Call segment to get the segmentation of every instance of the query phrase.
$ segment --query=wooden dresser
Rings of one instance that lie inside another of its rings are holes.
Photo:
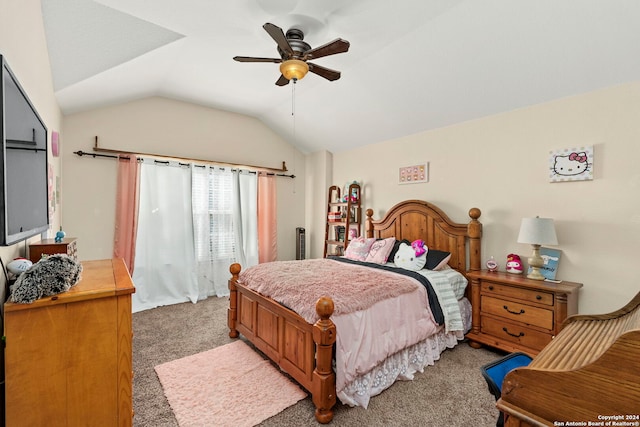
[[[132,399],[132,324],[131,295],[135,290],[126,266],[121,259],[83,262],[82,278],[70,291],[38,300],[31,304],[5,303],[5,332],[6,426],[131,426],[133,414]]]
[[[482,344],[501,349],[508,352],[521,351],[534,357],[561,331],[563,321],[570,315],[576,314],[578,310],[578,291],[582,284],[564,281],[557,283],[527,279],[526,276],[500,272],[475,271],[466,273],[471,282],[472,314],[472,329],[466,336],[473,347],[478,348]]]

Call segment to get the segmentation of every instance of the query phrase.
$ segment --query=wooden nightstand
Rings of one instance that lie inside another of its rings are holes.
[[[479,348],[482,344],[510,352],[521,351],[533,356],[543,349],[560,331],[565,318],[578,312],[578,291],[583,285],[579,283],[564,281],[557,283],[527,279],[525,275],[518,275],[500,272],[474,271],[466,273],[471,282],[472,302],[472,330],[466,335],[472,347]]]

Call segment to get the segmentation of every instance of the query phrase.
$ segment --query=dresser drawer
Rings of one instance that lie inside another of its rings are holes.
[[[528,328],[522,324],[505,321],[496,322],[496,320],[483,317],[481,323],[481,327],[482,333],[493,336],[501,340],[537,350],[542,350],[552,339],[551,335]]]
[[[532,306],[524,304],[483,295],[481,298],[481,311],[486,314],[490,314],[514,321],[536,326],[549,330],[552,330],[554,326],[554,315],[552,310]]]
[[[552,306],[554,303],[554,294],[546,292],[510,286],[506,286],[501,284],[488,281],[483,281],[481,285],[481,293],[489,295],[499,295],[531,302]]]

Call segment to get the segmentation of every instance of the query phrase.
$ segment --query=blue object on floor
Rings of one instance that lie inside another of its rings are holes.
[[[513,369],[529,365],[532,359],[529,355],[521,352],[515,352],[505,356],[502,358],[481,367],[481,372],[487,383],[489,390],[496,400],[500,399],[504,377]],[[496,426],[501,427],[503,426],[503,414],[501,413]]]

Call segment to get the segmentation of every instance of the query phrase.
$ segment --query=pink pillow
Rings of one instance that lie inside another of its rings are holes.
[[[369,238],[359,237],[349,242],[348,246],[345,251],[345,257],[354,260],[361,261],[365,261],[371,247],[375,241],[375,238]]]
[[[367,256],[365,261],[380,264],[385,264],[393,248],[395,243],[395,238],[393,237],[375,241],[370,248]]]

